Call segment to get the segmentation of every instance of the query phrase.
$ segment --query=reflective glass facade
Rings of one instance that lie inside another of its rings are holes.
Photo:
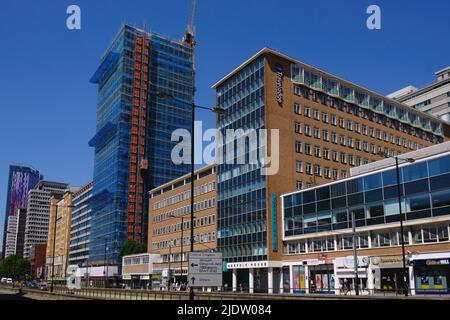
[[[150,189],[189,172],[189,165],[174,165],[171,159],[171,151],[175,144],[171,139],[171,133],[178,128],[190,129],[191,109],[184,104],[157,98],[155,93],[164,92],[187,101],[193,101],[194,77],[191,48],[175,41],[125,25],[116,37],[103,57],[100,66],[90,81],[99,85],[97,117],[97,133],[90,143],[95,149],[91,232],[89,248],[89,260],[93,263],[104,261],[106,238],[107,260],[112,263],[120,263],[119,255],[120,249],[127,238],[145,242],[147,238],[147,194]]]
[[[267,259],[267,239],[266,210],[267,206],[266,191],[266,178],[261,173],[261,166],[257,164],[237,164],[237,146],[235,141],[234,146],[234,159],[227,159],[226,148],[222,149],[223,163],[218,165],[218,250],[223,253],[225,262],[259,261]],[[237,130],[260,129],[265,128],[264,97],[264,59],[260,57],[223,83],[217,89],[217,102],[219,108],[226,110],[227,114],[219,118],[218,127],[224,137],[229,129]],[[245,150],[245,158],[249,158],[249,149],[247,144]],[[266,141],[258,141],[259,148],[265,145]]]
[[[37,185],[38,182],[43,178],[38,171],[28,166],[10,165],[9,172],[8,188],[6,200],[6,205],[4,221],[3,246],[3,255],[6,251],[5,245],[6,243],[7,233],[8,217],[17,215],[18,209],[27,208],[28,200],[28,192]]]
[[[356,177],[321,187],[283,196],[284,237],[288,237],[325,231],[346,229],[352,227],[351,217],[354,212],[357,227],[380,225],[400,220],[398,200],[397,177],[397,172],[395,168],[362,176]],[[400,166],[401,195],[402,211],[405,221],[450,215],[450,155],[446,154],[426,161],[420,160],[416,163]]]
[[[92,198],[92,182],[83,187],[73,195],[73,199],[72,204],[74,207],[72,211],[71,220],[70,240],[69,251],[69,265],[83,265],[86,263],[89,256],[89,238],[91,226],[92,210],[92,206],[91,202]]]

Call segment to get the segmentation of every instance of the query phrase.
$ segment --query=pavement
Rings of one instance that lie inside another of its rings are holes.
[[[45,300],[55,300],[53,299],[49,299],[49,298],[38,295],[30,294],[20,294],[10,290],[0,289],[0,301],[16,301]]]

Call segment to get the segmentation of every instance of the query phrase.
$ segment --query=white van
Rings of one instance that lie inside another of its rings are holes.
[[[8,278],[6,282],[8,284],[13,284],[13,280],[10,278]]]
[[[2,279],[1,277],[1,282],[0,283],[3,283],[1,284],[7,283],[7,278],[3,277]]]

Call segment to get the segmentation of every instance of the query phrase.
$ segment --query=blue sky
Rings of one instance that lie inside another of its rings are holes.
[[[101,55],[122,24],[127,22],[141,27],[146,19],[151,30],[176,39],[181,37],[186,27],[190,0],[57,0],[2,0],[0,11],[0,38],[2,42],[0,60],[0,231],[3,227],[8,170],[8,165],[12,162],[29,164],[40,170],[47,179],[66,181],[76,186],[91,180],[93,168],[93,150],[86,145],[95,132],[96,103],[96,86],[89,83],[90,77],[96,69]],[[215,99],[211,85],[263,47],[270,47],[381,93],[386,94],[410,84],[421,86],[434,81],[434,72],[450,65],[450,44],[448,40],[450,3],[446,0],[424,1],[380,1],[349,0],[343,1],[269,0],[198,0],[196,16],[197,45],[197,104],[212,106]],[[66,27],[66,8],[71,4],[80,5],[82,13],[82,31],[69,31]],[[382,12],[382,28],[379,32],[366,29],[366,8],[372,4],[380,5]],[[206,121],[205,127],[215,125],[213,116],[200,111],[198,117]]]

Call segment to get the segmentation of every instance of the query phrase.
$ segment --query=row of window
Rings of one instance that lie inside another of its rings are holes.
[[[323,139],[323,141],[330,142],[335,144],[339,144],[343,146],[347,146],[347,145],[351,148],[355,148],[359,150],[364,150],[365,152],[369,152],[369,142],[359,140],[349,136],[347,137],[342,134],[338,135],[338,133],[334,132],[330,132],[324,129],[322,130],[318,127],[310,127],[312,126],[307,124],[303,125],[301,122],[295,122],[294,126],[294,130],[296,134],[304,134],[309,137],[313,137],[317,139]],[[401,138],[385,132],[381,133],[378,129],[376,137],[379,140],[383,140],[392,144],[412,150],[416,150],[420,149],[425,146],[412,141],[405,138]],[[375,153],[375,144],[372,143],[371,153]],[[375,135],[370,135],[371,138],[375,138]]]
[[[147,255],[143,255],[145,256],[141,256],[126,258],[124,260],[124,265],[133,265],[148,264],[149,262],[149,256]]]
[[[321,238],[290,241],[284,243],[284,254],[291,255],[304,253],[332,251],[349,250],[353,248],[353,239],[352,235],[344,235],[342,236],[336,236]],[[365,233],[360,233],[355,237],[356,243],[356,248],[362,249],[369,248],[392,247],[401,245],[402,240],[400,231],[394,230],[386,230],[381,232]],[[408,231],[404,233],[404,241],[406,245],[413,245],[430,243],[445,242],[449,241],[449,225],[434,225],[416,229],[411,231],[411,238]]]
[[[183,230],[191,229],[190,228],[190,220],[188,221],[184,221],[182,227],[182,223],[173,224],[158,228],[153,229],[153,234],[154,236],[163,235],[169,233],[177,232],[181,231],[181,230],[183,226]],[[194,228],[197,227],[201,227],[209,225],[215,224],[215,215],[209,215],[199,218],[195,218],[194,221]]]
[[[187,205],[155,216],[153,218],[153,222],[160,222],[173,218],[174,216],[177,217],[182,216],[186,214],[190,214],[191,205]],[[195,203],[194,204],[194,212],[195,212],[211,208],[214,208],[216,205],[216,198],[211,198]]]
[[[314,74],[314,72],[306,71],[302,66],[292,65],[291,69],[292,81],[303,85],[294,85],[294,94],[315,102],[319,102],[324,105],[328,105],[332,108],[336,108],[340,111],[346,110],[347,113],[381,123],[386,126],[402,127],[402,130],[413,130],[422,136],[425,135],[427,140],[440,139],[432,134],[419,129],[420,130],[413,129],[411,125],[418,126],[425,130],[440,134],[442,133],[442,125],[438,122],[429,120],[429,118],[423,117],[418,113],[386,100],[380,97],[376,97],[361,91],[351,86],[346,85],[335,79],[326,78],[322,75]],[[327,93],[318,92],[319,90]]]
[[[162,249],[171,248],[179,246],[181,246],[181,238],[177,238],[175,239],[155,242],[154,241],[152,245],[153,249]],[[197,243],[205,243],[212,242],[216,240],[216,235],[215,231],[211,231],[213,232],[201,233],[194,236],[194,244]],[[183,240],[183,246],[188,245],[191,243],[190,238],[191,237],[184,237]]]
[[[178,194],[160,201],[156,202],[153,207],[154,210],[160,209],[177,203],[185,200],[190,199],[190,191],[186,191]],[[216,186],[215,187],[215,182],[210,182],[205,184],[194,189],[194,196],[197,196],[215,190]]]

